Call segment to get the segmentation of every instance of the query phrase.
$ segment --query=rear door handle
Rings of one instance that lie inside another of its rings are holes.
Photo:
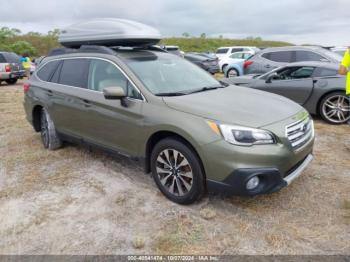
[[[53,96],[53,91],[51,90],[47,90],[47,95],[51,97]]]
[[[83,103],[85,107],[91,107],[91,102],[88,100],[83,99]]]
[[[264,66],[267,68],[271,68],[271,65],[268,64]]]

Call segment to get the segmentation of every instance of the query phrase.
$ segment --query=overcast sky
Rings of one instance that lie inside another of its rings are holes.
[[[70,24],[93,18],[110,17],[130,19],[151,25],[159,29],[164,36],[181,36],[184,31],[196,36],[205,33],[209,36],[225,35],[225,37],[240,38],[251,36],[259,36],[264,39],[288,41],[297,44],[305,43],[327,45],[345,45],[350,46],[350,0],[223,0],[99,0],[11,0],[1,2],[0,27],[5,26],[14,27],[26,32],[31,31],[46,32],[54,28],[62,28]]]

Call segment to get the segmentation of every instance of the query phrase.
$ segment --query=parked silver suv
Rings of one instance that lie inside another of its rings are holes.
[[[328,62],[335,63],[339,64],[343,58],[341,56],[324,48],[315,46],[291,46],[289,47],[268,48],[259,52],[253,56],[244,63],[244,74],[263,74],[268,72],[274,69],[279,67],[284,66],[289,63],[298,62],[314,61],[319,62]]]
[[[0,84],[3,80],[4,81],[8,84],[14,84],[17,82],[18,78],[22,78],[24,76],[25,72],[22,67],[20,63],[20,59],[18,55],[12,52],[0,52]]]

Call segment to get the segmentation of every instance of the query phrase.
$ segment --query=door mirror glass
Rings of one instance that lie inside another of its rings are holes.
[[[273,81],[271,80],[278,79],[278,75],[279,76],[277,73],[273,73],[269,75],[266,80],[266,83],[270,83]]]
[[[123,88],[119,87],[107,87],[103,89],[103,93],[105,98],[108,99],[122,99],[126,97],[126,94]]]

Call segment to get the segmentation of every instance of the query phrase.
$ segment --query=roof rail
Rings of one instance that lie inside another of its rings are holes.
[[[93,53],[98,53],[115,55],[117,53],[110,48],[104,46],[88,45],[81,45],[79,49],[67,48],[57,48],[50,50],[48,56],[54,56],[68,54],[76,53],[80,52]]]
[[[83,45],[78,49],[76,50],[79,52],[97,53],[98,53],[114,55],[116,54],[114,50],[110,48],[105,46],[91,45]]]
[[[129,48],[133,50],[150,50],[164,52],[168,52],[162,48],[158,46],[152,45],[153,46],[148,45],[144,46],[136,46],[128,47],[122,46],[110,47],[94,45],[83,45],[78,48],[79,49],[68,48],[62,47],[64,48],[57,48],[50,50],[48,56],[54,56],[68,54],[85,52],[86,53],[96,53],[105,54],[116,55],[115,49],[116,50],[120,50]]]

